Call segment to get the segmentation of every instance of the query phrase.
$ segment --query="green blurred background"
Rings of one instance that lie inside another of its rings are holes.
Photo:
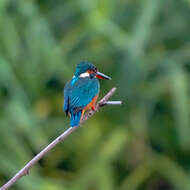
[[[91,119],[87,121],[85,125],[52,150],[30,171],[30,175],[23,178],[10,189],[15,190],[190,190],[190,31],[190,0],[95,0],[0,0],[0,142],[0,185],[2,185],[20,169],[36,154],[69,126],[69,120],[62,111],[64,85],[72,77],[76,64],[83,60],[88,60],[95,64],[100,71],[112,77],[113,81],[101,81],[101,98],[111,87],[117,87],[118,89],[112,100],[121,100],[125,103],[121,106],[108,106],[104,108]]]

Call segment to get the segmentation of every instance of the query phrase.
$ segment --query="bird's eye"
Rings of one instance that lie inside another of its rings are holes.
[[[96,68],[92,68],[89,70],[88,71],[90,74],[97,73],[97,69]]]

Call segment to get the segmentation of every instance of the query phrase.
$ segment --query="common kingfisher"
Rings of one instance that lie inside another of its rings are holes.
[[[100,87],[98,78],[100,79],[104,79],[111,80],[111,78],[102,73],[98,72],[96,67],[91,63],[86,61],[82,61],[77,65],[73,78],[65,85],[64,92],[64,110],[67,116],[69,115],[71,119],[70,120],[70,126],[73,127],[78,127],[83,116],[85,111],[90,109],[94,110],[95,108],[95,104],[97,100],[99,92]]]

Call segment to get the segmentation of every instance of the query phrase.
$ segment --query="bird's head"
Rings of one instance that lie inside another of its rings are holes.
[[[87,77],[91,77],[91,78],[95,77],[101,79],[105,79],[110,80],[112,79],[108,76],[102,73],[98,72],[97,68],[91,63],[86,61],[83,61],[79,63],[76,68],[75,72],[75,76],[80,78]]]

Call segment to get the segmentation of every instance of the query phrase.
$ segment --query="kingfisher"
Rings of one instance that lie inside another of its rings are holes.
[[[73,78],[68,82],[67,83],[64,88],[64,104],[63,108],[67,116],[69,115],[70,117],[70,126],[73,127],[78,127],[80,124],[81,119],[82,119],[85,112],[86,111],[90,109],[95,110],[95,104],[98,98],[99,92],[100,87],[98,78],[99,79],[105,79],[110,80],[112,79],[108,76],[100,72],[98,72],[97,68],[91,63],[87,61],[82,61],[77,65]]]

